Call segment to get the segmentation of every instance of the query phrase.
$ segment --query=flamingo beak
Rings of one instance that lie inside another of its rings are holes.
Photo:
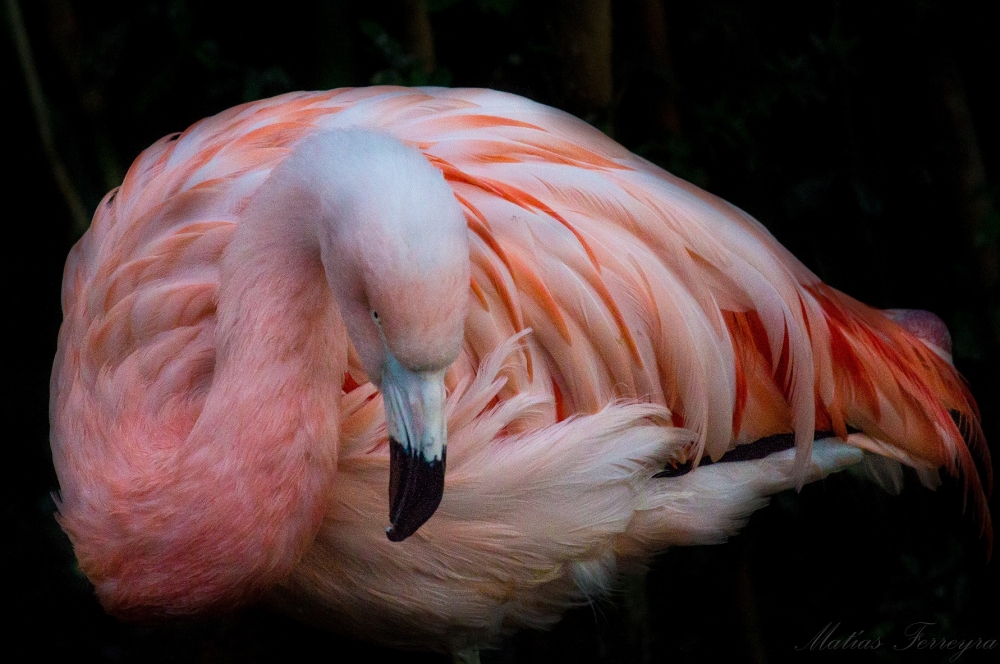
[[[389,497],[391,526],[385,530],[389,541],[398,542],[410,536],[432,516],[440,504],[444,488],[446,445],[446,432],[444,370],[432,371],[411,371],[403,366],[389,352],[383,370],[381,387],[384,399],[390,444],[390,470]]]

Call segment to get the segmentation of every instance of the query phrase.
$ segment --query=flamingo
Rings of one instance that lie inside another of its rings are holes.
[[[952,365],[947,328],[928,312],[875,310],[822,283],[748,214],[647,162],[569,114],[512,95],[488,90],[380,88],[289,94],[232,108],[152,144],[99,205],[90,228],[68,255],[63,284],[63,320],[51,383],[51,447],[60,486],[57,517],[106,611],[128,619],[221,612],[262,599],[307,621],[389,645],[466,653],[518,628],[552,626],[567,607],[608,592],[622,570],[669,546],[722,542],[774,493],[865,461],[889,475],[905,463],[933,485],[940,469],[960,477],[984,538],[991,538],[986,496],[991,478],[978,476],[973,455],[988,459],[975,404]]]

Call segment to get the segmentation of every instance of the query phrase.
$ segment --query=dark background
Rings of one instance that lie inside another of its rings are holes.
[[[878,307],[928,308],[947,320],[955,339],[955,360],[981,405],[988,441],[1000,441],[997,408],[1000,343],[998,280],[1000,109],[996,96],[1000,40],[985,3],[957,1],[676,2],[672,0],[388,0],[262,3],[182,0],[5,0],[0,62],[7,119],[2,144],[7,163],[2,194],[8,339],[5,377],[9,460],[2,465],[3,569],[7,587],[4,651],[27,650],[34,661],[63,655],[114,662],[269,662],[290,659],[440,661],[432,656],[388,651],[309,628],[259,608],[211,621],[151,625],[125,625],[103,614],[52,516],[51,491],[57,488],[47,444],[48,379],[60,317],[58,294],[63,261],[103,193],[117,184],[138,152],[159,137],[240,102],[292,90],[384,83],[484,86],[510,91],[577,113],[636,152],[751,212],[826,282]],[[629,579],[615,597],[570,611],[554,632],[519,634],[483,656],[484,662],[690,662],[725,656],[731,661],[945,661],[952,654],[891,650],[913,621],[934,622],[924,633],[935,637],[1000,639],[998,572],[952,484],[931,493],[912,478],[896,498],[848,472],[781,496],[728,545],[671,550],[658,557],[645,577]],[[795,651],[832,621],[840,638],[859,630],[884,644],[874,652]],[[959,661],[993,661],[999,650],[963,654]]]

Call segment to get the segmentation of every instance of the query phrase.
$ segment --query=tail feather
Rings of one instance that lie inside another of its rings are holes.
[[[949,335],[944,324],[930,313],[901,310],[882,312],[863,304],[827,286],[820,284],[806,288],[822,310],[823,322],[829,333],[829,374],[817,376],[817,422],[829,421],[833,430],[844,439],[848,426],[862,430],[867,436],[857,437],[861,448],[912,466],[926,474],[942,467],[964,483],[965,507],[979,524],[981,535],[992,545],[992,529],[987,499],[993,488],[990,456],[981,427],[979,410],[964,381],[951,364]]]
[[[862,467],[863,471],[877,484],[890,495],[897,495],[901,492],[903,485],[903,475],[902,464],[898,461],[876,454],[865,452]]]
[[[637,511],[630,527],[631,535],[651,549],[666,547],[721,543],[739,531],[753,512],[765,506],[771,495],[795,487],[798,483],[815,481],[861,462],[862,454],[855,443],[856,434],[851,434],[846,442],[831,438],[815,440],[811,450],[806,474],[803,478],[796,463],[798,449],[786,449],[761,458],[729,463],[715,463],[695,469],[691,472],[655,483],[644,497],[644,507]]]

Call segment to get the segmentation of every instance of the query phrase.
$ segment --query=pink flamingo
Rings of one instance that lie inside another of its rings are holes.
[[[621,567],[671,545],[717,542],[734,533],[767,496],[862,461],[865,454],[915,467],[931,483],[941,468],[962,476],[986,538],[991,524],[971,452],[987,457],[974,403],[951,364],[947,331],[930,313],[874,310],[821,283],[746,213],[648,163],[570,115],[511,95],[483,90],[374,88],[291,94],[234,108],[159,141],[139,156],[120,187],[106,197],[67,262],[63,290],[64,319],[52,379],[52,452],[61,487],[58,518],[107,611],[127,618],[223,611],[262,597],[309,620],[388,644],[465,652],[519,627],[552,625],[566,607],[608,590]]]

